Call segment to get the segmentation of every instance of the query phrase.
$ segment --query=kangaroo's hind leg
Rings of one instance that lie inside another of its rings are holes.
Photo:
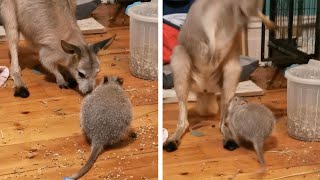
[[[174,77],[174,88],[176,92],[178,100],[179,108],[179,114],[178,118],[177,127],[174,133],[165,143],[163,147],[165,150],[169,152],[177,150],[179,145],[180,145],[180,140],[185,131],[189,125],[189,123],[187,117],[187,100],[189,92],[190,74],[190,66],[191,60],[188,54],[183,46],[179,45],[177,46],[176,46],[173,52],[171,65]]]
[[[14,96],[18,96],[23,98],[27,98],[29,96],[29,92],[27,87],[22,79],[21,74],[21,70],[19,65],[18,56],[18,51],[19,35],[17,19],[16,13],[15,2],[11,0],[4,0],[1,5],[1,15],[4,25],[4,27],[8,41],[9,49],[11,57],[11,61],[10,74],[12,78],[14,81]]]

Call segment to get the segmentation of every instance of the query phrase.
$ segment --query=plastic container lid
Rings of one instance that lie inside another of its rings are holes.
[[[314,60],[310,60],[308,64],[302,65],[288,69],[285,73],[285,76],[288,80],[299,83],[313,85],[320,85],[320,61]]]
[[[309,59],[308,65],[312,65],[312,66],[320,68],[320,61],[312,59],[310,61]]]
[[[141,21],[148,22],[157,23],[158,21],[158,0],[151,0],[151,2],[142,3],[138,5],[132,7],[128,9],[128,15],[133,18]]]

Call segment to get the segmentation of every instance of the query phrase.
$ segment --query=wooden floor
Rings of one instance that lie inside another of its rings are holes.
[[[22,43],[20,58],[22,66],[22,74],[31,94],[27,99],[13,97],[13,81],[9,80],[5,88],[0,88],[0,179],[35,179],[56,180],[78,171],[87,160],[90,151],[90,147],[80,132],[79,121],[79,110],[82,97],[74,90],[59,89],[56,83],[48,81],[45,75],[33,73],[31,69],[39,64],[37,57]],[[128,68],[129,54],[129,26],[116,26],[107,29],[108,33],[101,35],[94,35],[86,36],[87,42],[95,42],[110,37],[114,34],[118,34],[115,42],[106,50],[100,53],[101,69],[96,80],[100,81],[104,75],[117,75],[124,78],[124,87],[133,104],[133,113],[134,119],[132,125],[139,137],[135,140],[127,140],[116,146],[108,149],[100,156],[92,169],[83,179],[157,179],[157,119],[158,115],[157,100],[158,94],[156,81],[147,81],[136,78],[131,75]],[[9,66],[7,43],[1,43],[0,48],[0,65]]]
[[[187,132],[184,136],[178,150],[172,153],[164,152],[164,179],[230,179],[254,179],[258,177],[252,174],[258,170],[259,166],[255,152],[249,149],[241,148],[231,152],[224,149],[222,145],[222,136],[219,129],[219,118],[215,117],[201,118],[196,115],[192,109],[195,104],[190,104],[189,120],[192,125],[202,120],[208,121],[205,126],[197,129],[206,135],[202,137],[196,137]],[[277,119],[276,127],[271,137],[266,140],[264,148],[265,152],[264,154],[268,170],[266,175],[262,177],[265,179],[283,178],[280,179],[320,179],[320,143],[312,142],[303,142],[290,138],[287,134],[286,123],[287,119],[286,108],[286,89],[285,81],[281,73],[271,86],[271,90],[266,91],[266,95],[259,97],[251,97],[247,99],[252,102],[263,103],[273,111]],[[168,128],[170,135],[175,131],[178,114],[178,108],[177,104],[164,104],[164,128]],[[270,69],[259,68],[253,75],[253,79],[261,87],[266,87],[266,81],[273,75],[270,75]],[[301,172],[303,175],[288,177],[287,176],[296,174]],[[281,81],[283,85],[279,86]]]

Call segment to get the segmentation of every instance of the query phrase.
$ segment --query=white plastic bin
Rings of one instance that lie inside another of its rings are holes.
[[[287,120],[288,134],[293,138],[304,141],[320,141],[320,61],[310,60],[308,64],[299,66],[289,69],[285,72],[285,76],[288,80],[287,93],[287,106],[288,122]]]
[[[136,6],[134,6],[128,9],[128,14],[130,17],[130,59],[129,66],[131,73],[135,76],[143,79],[152,80],[156,80],[158,77],[158,0],[153,0],[150,2],[142,3]]]

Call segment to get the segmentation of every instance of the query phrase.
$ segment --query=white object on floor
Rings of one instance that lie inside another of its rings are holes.
[[[109,3],[114,4],[116,0],[103,0],[100,2],[105,3]]]
[[[106,31],[105,27],[98,22],[93,18],[86,18],[88,19],[78,20],[77,19],[77,23],[81,30],[82,34],[96,34],[105,33]],[[0,26],[0,42],[2,41],[6,41],[5,35],[5,31],[3,27],[4,26]],[[20,33],[20,40],[24,40],[24,38]]]
[[[6,34],[3,26],[0,26],[0,42],[6,41]],[[24,40],[24,38],[22,34],[20,34],[19,38],[20,36],[20,40]]]
[[[239,83],[236,90],[236,95],[245,97],[246,96],[260,96],[264,94],[264,93],[263,89],[262,89],[253,82],[250,80],[246,81],[244,81]],[[174,89],[169,89],[171,90],[163,90],[163,103],[174,103],[178,102],[177,100],[176,93]],[[196,96],[194,93],[190,93],[188,97],[188,101],[196,101]],[[217,94],[220,95],[220,93]]]
[[[88,19],[78,20],[77,19],[77,23],[80,28],[80,29],[83,35],[84,34],[90,34],[105,33],[106,31],[105,27],[98,22],[93,18],[86,18]]]
[[[0,26],[0,38],[2,42],[2,39],[6,38],[5,37],[5,31],[3,26]],[[21,37],[21,36],[20,35],[20,37]]]
[[[0,66],[0,87],[6,82],[9,76],[9,69],[8,68],[4,66]]]
[[[163,140],[163,145],[165,143],[168,138],[168,133],[167,129],[163,128],[162,134]]]

